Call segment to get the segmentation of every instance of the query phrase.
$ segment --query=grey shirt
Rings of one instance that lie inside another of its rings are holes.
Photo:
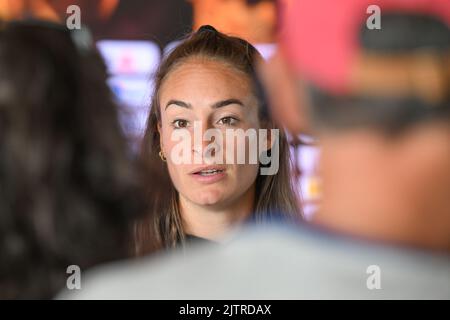
[[[147,258],[113,264],[97,268],[82,276],[81,290],[63,291],[58,298],[67,299],[450,299],[450,256],[408,248],[369,242],[335,234],[330,234],[306,227],[272,225],[243,228],[222,246],[200,245],[187,251],[180,250]]]

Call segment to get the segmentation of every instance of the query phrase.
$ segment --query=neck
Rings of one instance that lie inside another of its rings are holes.
[[[185,233],[211,240],[217,240],[232,229],[232,228],[246,220],[252,213],[254,208],[255,190],[254,184],[240,197],[234,201],[225,205],[216,206],[212,205],[205,206],[194,203],[180,194],[179,199],[179,204]]]
[[[350,139],[345,140],[342,144],[332,141],[328,143],[324,140],[321,154],[322,200],[320,211],[313,217],[313,221],[328,228],[341,232],[379,241],[403,244],[450,252],[450,206],[448,190],[450,186],[449,171],[444,162],[425,166],[415,162],[408,167],[402,159],[401,166],[392,158],[383,160],[386,155],[385,149],[377,150],[377,143],[365,135],[363,143]],[[430,166],[439,174],[430,175],[420,174]]]

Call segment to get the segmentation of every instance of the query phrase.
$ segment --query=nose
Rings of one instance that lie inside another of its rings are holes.
[[[194,160],[196,158],[202,162],[210,162],[216,155],[220,151],[222,147],[217,137],[222,134],[220,130],[213,127],[206,122],[200,121],[196,121],[194,124],[194,137],[192,140],[192,152],[194,156]]]

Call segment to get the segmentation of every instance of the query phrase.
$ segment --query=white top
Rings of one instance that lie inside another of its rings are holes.
[[[179,251],[137,260],[118,263],[98,268],[82,275],[81,290],[64,291],[60,294],[59,299],[266,299],[450,299],[450,255],[442,255],[401,247],[391,247],[327,233],[303,227],[297,228],[286,226],[256,226],[243,229],[224,245],[203,245],[184,252]]]

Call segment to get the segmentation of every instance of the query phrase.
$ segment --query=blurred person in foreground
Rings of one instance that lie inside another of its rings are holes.
[[[130,252],[129,231],[132,221],[145,208],[141,186],[143,176],[132,159],[118,121],[117,110],[106,82],[106,68],[90,42],[88,32],[84,29],[70,32],[61,26],[37,21],[2,23],[0,30],[0,299],[30,299],[51,298],[63,287],[74,269],[67,268],[75,264],[83,273],[85,269],[99,263],[127,257]]]
[[[239,234],[220,250],[203,248],[187,257],[173,254],[159,260],[120,266],[92,274],[78,298],[237,299],[299,299],[303,298],[362,299],[409,299],[450,298],[450,58],[450,2],[446,0],[391,0],[377,1],[381,14],[381,29],[370,29],[365,26],[371,0],[288,1],[289,7],[281,12],[282,23],[279,52],[269,64],[260,68],[274,114],[293,135],[308,129],[316,135],[321,147],[321,167],[323,198],[321,209],[310,226],[295,227],[281,226],[253,227]]]

